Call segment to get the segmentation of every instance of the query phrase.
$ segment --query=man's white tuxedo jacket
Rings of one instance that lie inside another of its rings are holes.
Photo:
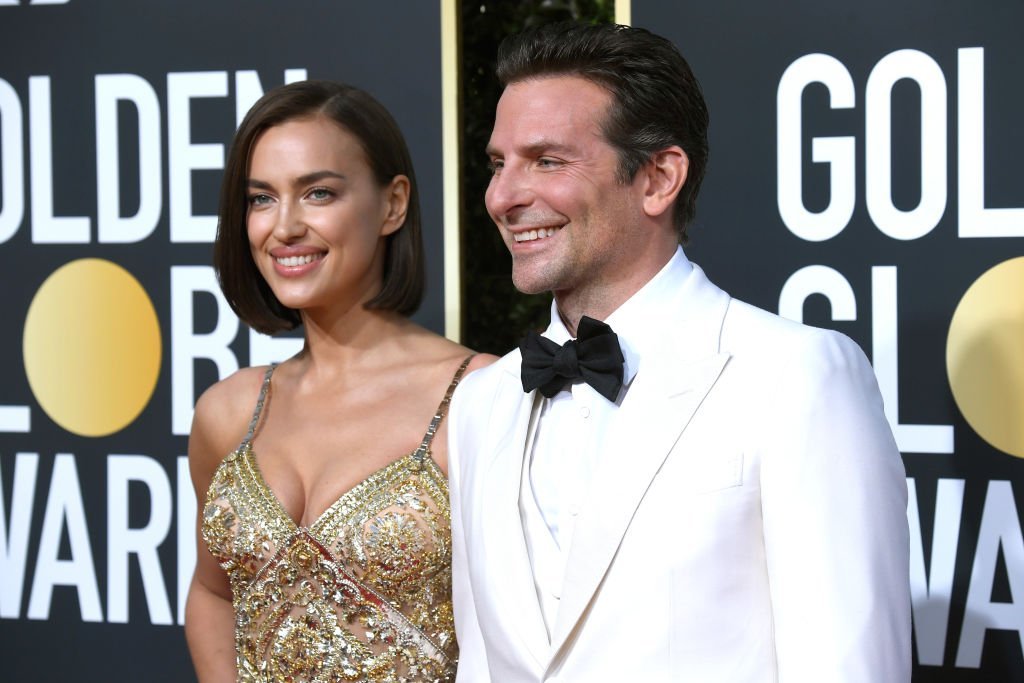
[[[461,651],[458,680],[462,683],[576,682],[813,683],[907,683],[910,679],[910,612],[905,472],[885,417],[873,373],[861,350],[844,335],[792,323],[728,297],[695,266],[665,311],[662,341],[640,359],[637,373],[607,430],[608,457],[594,474],[573,534],[558,611],[550,640],[540,612],[518,505],[530,417],[540,396],[522,391],[518,350],[466,378],[456,392],[449,417],[455,619]]]

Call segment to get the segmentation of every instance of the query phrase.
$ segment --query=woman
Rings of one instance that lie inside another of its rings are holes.
[[[242,321],[267,334],[303,325],[305,342],[302,352],[276,367],[243,369],[212,387],[198,400],[189,445],[190,469],[200,504],[198,561],[187,604],[186,635],[200,681],[446,681],[454,678],[457,649],[452,622],[445,433],[437,429],[459,376],[490,361],[407,320],[420,303],[424,277],[418,201],[412,166],[404,140],[389,113],[365,91],[327,82],[300,82],[269,92],[253,106],[237,132],[226,164],[214,258],[225,295]]]

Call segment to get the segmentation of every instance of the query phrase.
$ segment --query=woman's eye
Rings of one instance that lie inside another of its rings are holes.
[[[270,197],[265,194],[256,194],[249,197],[249,203],[254,206],[264,205],[270,202]]]
[[[333,196],[333,193],[329,190],[325,188],[316,188],[311,190],[309,194],[310,198],[317,201],[324,201],[328,199]]]

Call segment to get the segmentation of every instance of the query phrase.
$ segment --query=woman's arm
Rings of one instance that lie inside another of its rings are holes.
[[[197,498],[197,519],[196,523],[197,561],[186,604],[185,634],[198,679],[202,683],[234,683],[237,679],[234,633],[234,616],[230,585],[226,574],[207,548],[201,534],[201,524],[207,491],[217,466],[233,447],[234,430],[225,429],[237,421],[231,409],[229,384],[238,384],[228,380],[212,387],[202,395],[196,405],[188,451],[191,475]]]

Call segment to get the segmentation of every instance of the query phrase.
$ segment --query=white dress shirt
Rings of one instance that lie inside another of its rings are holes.
[[[680,287],[693,268],[680,247],[672,258],[652,279],[605,320],[617,335],[624,356],[623,385],[614,404],[580,379],[552,397],[540,401],[538,422],[533,442],[528,446],[529,466],[525,472],[521,502],[525,533],[542,614],[550,632],[555,619],[576,517],[587,495],[593,473],[605,459],[617,457],[628,463],[629,453],[609,453],[602,448],[607,428],[641,365],[645,346],[660,333],[658,320],[669,295]],[[572,338],[564,324],[553,301],[551,312],[551,323],[543,335],[560,345]],[[536,524],[529,524],[533,510],[543,521],[551,538],[543,538]]]

